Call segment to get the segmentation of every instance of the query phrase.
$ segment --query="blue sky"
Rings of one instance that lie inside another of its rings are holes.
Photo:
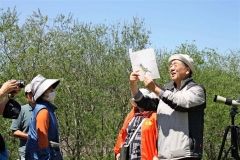
[[[39,8],[44,15],[48,15],[50,20],[55,18],[59,14],[67,14],[71,13],[76,20],[77,18],[79,22],[86,22],[112,24],[120,22],[131,22],[133,17],[138,17],[144,20],[146,29],[151,31],[150,40],[153,48],[162,49],[173,50],[182,43],[186,42],[190,43],[194,42],[200,50],[206,47],[214,49],[222,53],[229,52],[232,50],[240,50],[240,0],[40,0],[0,0],[0,8],[6,9],[15,7],[19,15],[20,22],[24,22],[25,18],[30,15]]]

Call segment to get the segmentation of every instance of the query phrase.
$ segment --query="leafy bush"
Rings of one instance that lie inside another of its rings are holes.
[[[144,21],[134,17],[132,21],[133,22],[108,26],[103,24],[94,25],[90,23],[82,23],[75,21],[71,15],[67,16],[63,15],[56,17],[51,25],[47,16],[42,15],[40,11],[34,12],[21,27],[18,23],[17,11],[8,9],[7,11],[1,10],[0,15],[0,52],[1,64],[0,62],[1,81],[3,82],[8,79],[23,79],[28,82],[39,73],[48,78],[60,78],[61,82],[57,90],[57,98],[55,101],[58,107],[57,114],[59,121],[61,137],[61,148],[64,154],[65,159],[113,159],[113,148],[116,136],[124,118],[130,109],[128,105],[130,94],[128,80],[131,68],[128,52],[129,47],[137,50],[150,47],[149,34],[151,33],[145,29]],[[237,98],[240,92],[239,61],[240,51],[234,51],[227,55],[220,54],[215,50],[207,48],[200,51],[195,44],[189,44],[183,43],[172,52],[160,50],[156,50],[161,77],[157,82],[163,84],[169,81],[167,58],[173,53],[185,53],[191,55],[194,59],[196,63],[196,74],[193,75],[196,81],[204,85],[207,91],[207,107],[205,111],[204,154],[204,159],[216,159],[219,149],[225,126],[229,125],[230,121],[229,114],[229,107],[221,104],[213,103],[213,98],[215,94]],[[16,159],[18,141],[9,135],[10,120],[0,118],[0,131],[4,135],[11,153],[11,159]],[[17,96],[18,102],[25,103],[23,93]],[[235,122],[239,121],[238,115]]]

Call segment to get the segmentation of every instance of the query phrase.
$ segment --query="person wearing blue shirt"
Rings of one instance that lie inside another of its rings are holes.
[[[27,100],[28,104],[21,106],[21,111],[17,119],[13,119],[12,122],[10,129],[12,130],[12,133],[14,137],[19,138],[20,143],[18,151],[19,151],[19,156],[20,160],[25,160],[25,153],[26,143],[28,135],[29,125],[31,119],[32,111],[32,106],[33,108],[35,104],[34,103],[32,100],[31,86],[29,83],[25,88],[25,96]]]

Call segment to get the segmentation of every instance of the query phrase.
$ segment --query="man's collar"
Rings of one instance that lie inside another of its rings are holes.
[[[181,83],[180,90],[186,86],[186,84],[187,84],[194,79],[191,78],[193,77],[188,77],[190,78],[187,78],[181,81]]]
[[[191,81],[193,81],[192,77],[189,77],[181,81],[181,85],[179,90],[180,90],[186,86],[186,84],[187,84]],[[170,90],[174,90],[172,89],[176,88],[176,85],[173,80],[172,82],[171,80],[171,82],[165,85],[164,88]]]

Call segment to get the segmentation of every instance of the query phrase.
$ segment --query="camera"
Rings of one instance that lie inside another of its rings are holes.
[[[22,80],[17,80],[17,84],[20,89],[21,87],[21,89],[25,87],[25,82]],[[14,89],[11,93],[10,91],[9,98],[14,98],[14,96],[16,92]]]
[[[23,88],[25,87],[25,82],[22,80],[17,80],[18,87]]]

